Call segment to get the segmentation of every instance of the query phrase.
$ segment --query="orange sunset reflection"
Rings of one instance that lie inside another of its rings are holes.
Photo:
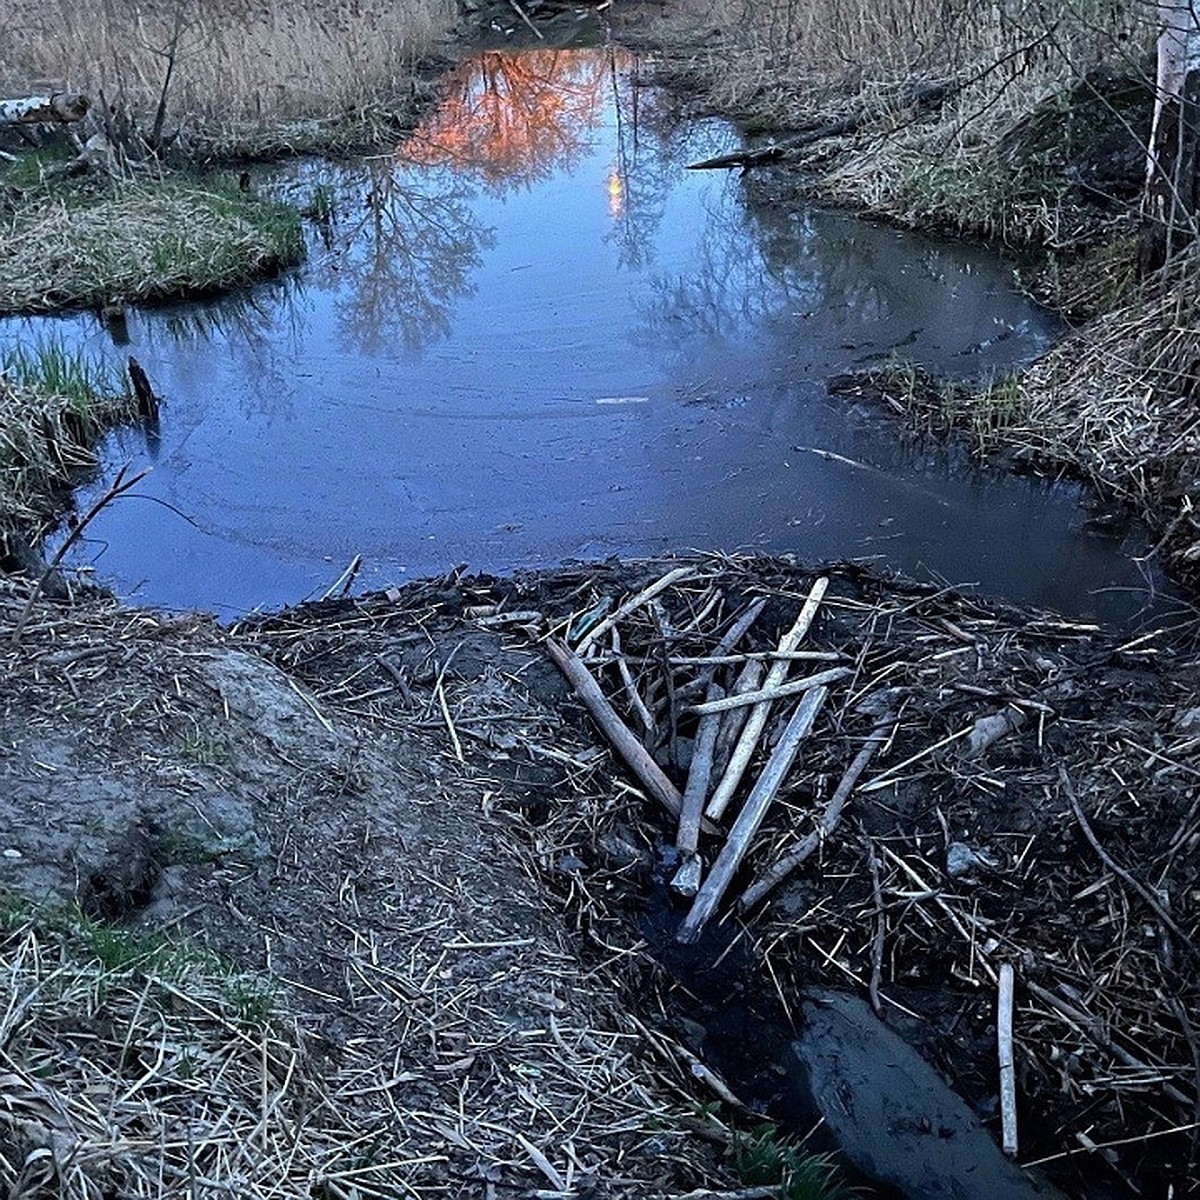
[[[453,164],[477,171],[487,185],[497,188],[528,183],[574,165],[587,145],[586,133],[603,122],[615,75],[628,65],[632,56],[617,47],[601,54],[568,50],[488,51],[466,60],[448,77],[441,102],[397,151],[404,160],[423,165]],[[607,183],[610,209],[615,215],[620,211],[624,186],[616,173]]]

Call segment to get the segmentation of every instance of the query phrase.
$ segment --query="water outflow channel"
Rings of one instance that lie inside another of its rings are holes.
[[[311,224],[308,262],[285,277],[216,301],[129,313],[127,345],[117,345],[92,314],[0,323],[0,343],[54,336],[114,358],[135,353],[165,398],[160,439],[129,431],[106,443],[107,476],[126,461],[154,466],[139,493],[104,512],[76,557],[124,593],[158,605],[207,608],[226,616],[320,594],[356,554],[365,561],[356,587],[378,587],[466,564],[495,571],[583,558],[701,549],[795,552],[806,559],[857,558],[1075,614],[1126,621],[1145,603],[1146,581],[1122,541],[1091,534],[1075,488],[979,473],[951,455],[906,447],[888,419],[826,394],[829,375],[898,355],[936,370],[977,377],[1031,357],[1051,341],[1055,322],[1016,292],[1009,267],[992,253],[808,208],[785,212],[760,201],[731,173],[686,171],[686,163],[736,144],[723,123],[674,123],[661,94],[634,86],[632,60],[619,50],[577,49],[480,53],[447,79],[443,103],[393,154],[347,164],[303,163],[259,182],[331,210],[329,221]]]

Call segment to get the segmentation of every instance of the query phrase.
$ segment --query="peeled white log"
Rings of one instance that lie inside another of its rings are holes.
[[[51,95],[0,100],[0,124],[65,124],[82,120],[90,106],[87,97],[79,94],[59,93]]]

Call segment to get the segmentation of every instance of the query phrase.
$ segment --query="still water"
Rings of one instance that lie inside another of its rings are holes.
[[[126,595],[163,606],[208,608],[224,616],[321,594],[356,554],[363,558],[359,589],[442,572],[459,563],[494,571],[582,558],[701,549],[795,552],[807,559],[853,558],[1076,614],[1128,621],[1146,601],[1147,580],[1130,557],[1139,544],[1090,534],[1075,488],[979,473],[952,455],[905,446],[888,420],[827,395],[829,375],[899,355],[938,370],[979,377],[1035,355],[1056,335],[1055,322],[1015,291],[1010,267],[990,252],[805,208],[785,213],[761,201],[732,173],[686,171],[686,164],[737,144],[723,124],[673,122],[660,94],[633,86],[633,63],[618,50],[482,52],[447,79],[443,103],[394,154],[346,164],[305,163],[259,182],[333,214],[309,225],[309,260],[295,272],[216,302],[132,312],[123,346],[90,314],[2,323],[0,341],[57,336],[115,358],[136,354],[165,398],[159,438],[128,430],[105,444],[107,478],[124,462],[154,467],[138,491],[101,514],[76,558]]]

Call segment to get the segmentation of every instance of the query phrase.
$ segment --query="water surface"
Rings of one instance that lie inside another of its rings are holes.
[[[1145,579],[1127,555],[1140,545],[1091,535],[1074,488],[980,473],[948,454],[904,446],[889,421],[826,394],[830,374],[900,355],[939,371],[982,376],[1037,354],[1057,332],[1052,319],[1016,292],[1010,267],[989,251],[889,229],[814,208],[785,213],[756,200],[734,173],[685,171],[686,163],[737,144],[725,125],[673,123],[655,93],[633,87],[631,61],[619,51],[482,52],[448,79],[444,102],[394,154],[345,165],[304,164],[260,183],[333,208],[332,220],[311,224],[308,263],[285,277],[216,302],[130,313],[123,346],[90,315],[2,323],[0,341],[58,334],[109,355],[136,354],[166,399],[158,438],[127,430],[105,444],[108,475],[125,461],[154,466],[136,496],[117,502],[96,521],[79,557],[123,592],[153,603],[233,614],[322,593],[356,554],[364,557],[357,587],[376,587],[466,564],[495,572],[580,558],[702,549],[794,552],[808,559],[854,558],[1072,613],[1125,620],[1144,603]]]

